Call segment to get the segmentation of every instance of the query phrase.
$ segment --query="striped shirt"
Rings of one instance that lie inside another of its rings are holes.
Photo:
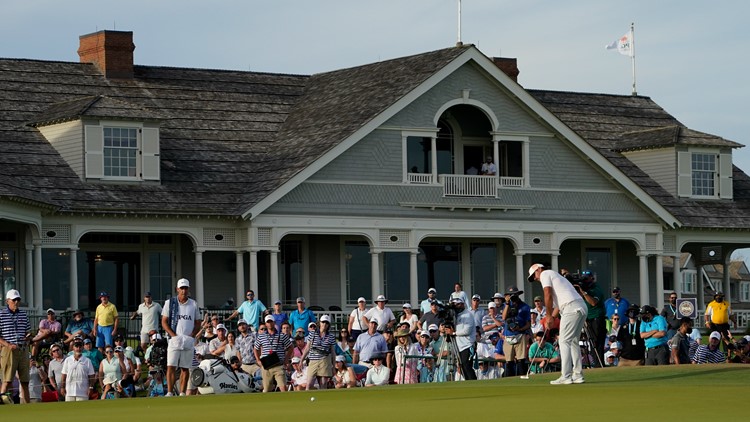
[[[335,343],[335,338],[333,334],[329,332],[325,336],[321,336],[318,331],[311,331],[307,336],[306,341],[310,346],[308,355],[310,360],[320,360],[330,356],[332,347]]]
[[[723,352],[719,349],[711,350],[708,345],[702,345],[698,347],[698,348],[693,359],[697,364],[712,363],[722,363],[726,362],[726,357]]]
[[[277,332],[273,334],[265,332],[257,334],[257,335],[254,345],[254,349],[259,351],[260,358],[262,358],[270,354],[272,351],[278,354],[279,360],[283,362],[285,359],[286,350],[292,346],[292,342],[289,335]]]
[[[25,311],[18,308],[16,312],[12,312],[7,306],[0,311],[0,338],[11,344],[14,344],[20,346],[24,345],[26,336],[31,330],[30,322],[28,316]]]
[[[236,342],[241,356],[241,360],[243,364],[251,365],[256,363],[256,359],[253,350],[255,339],[255,333],[249,333],[245,336],[239,334],[236,339]]]

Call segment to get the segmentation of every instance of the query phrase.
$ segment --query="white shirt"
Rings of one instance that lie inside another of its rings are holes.
[[[145,303],[141,303],[137,309],[136,313],[142,317],[142,325],[141,332],[148,332],[151,330],[159,330],[160,324],[160,316],[162,312],[162,306],[155,302],[152,302],[151,306],[147,306]]]
[[[195,300],[188,298],[187,302],[183,304],[178,301],[179,309],[177,313],[178,322],[175,331],[178,336],[190,336],[195,328],[195,321],[200,320],[200,311]],[[166,300],[161,315],[168,318],[170,313],[170,300]]]
[[[66,396],[88,397],[89,391],[89,377],[94,376],[94,369],[90,360],[82,354],[78,360],[73,356],[66,358],[63,364],[62,373],[66,375],[66,381],[65,386],[66,392]]]
[[[377,331],[384,331],[386,328],[389,321],[395,320],[395,316],[390,308],[385,307],[381,310],[379,307],[375,306],[367,312],[365,316],[367,317],[368,321],[371,321],[373,318],[377,320],[378,324]]]
[[[553,270],[544,270],[540,275],[540,282],[543,287],[551,287],[553,291],[553,305],[559,309],[561,306],[577,300],[582,300],[582,298],[568,280]]]
[[[379,386],[388,384],[390,374],[390,370],[386,366],[381,364],[379,367],[374,366],[367,371],[365,385],[374,385]]]
[[[358,306],[350,313],[350,318],[354,318],[354,321],[352,325],[352,330],[367,331],[368,329],[367,324],[363,321],[362,317],[363,317],[370,311],[366,308],[361,311]]]

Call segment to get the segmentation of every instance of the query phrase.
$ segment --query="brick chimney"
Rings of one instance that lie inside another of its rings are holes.
[[[492,59],[496,66],[500,69],[515,82],[518,82],[517,78],[520,72],[517,66],[517,59],[515,58],[493,57]]]
[[[133,67],[133,52],[135,48],[132,31],[116,31],[104,30],[98,32],[85,35],[79,37],[80,43],[78,51],[81,63],[92,63],[96,65],[105,77],[119,79],[132,79],[134,74]]]

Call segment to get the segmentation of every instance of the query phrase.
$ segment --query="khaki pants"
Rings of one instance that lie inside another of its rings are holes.
[[[263,392],[268,392],[273,391],[273,385],[275,380],[276,385],[280,387],[285,387],[287,382],[286,375],[282,364],[275,367],[268,370],[264,369],[261,370],[262,374]]]
[[[639,360],[631,360],[620,357],[619,361],[617,366],[620,367],[641,366],[645,365],[644,364],[644,360],[643,359]]]

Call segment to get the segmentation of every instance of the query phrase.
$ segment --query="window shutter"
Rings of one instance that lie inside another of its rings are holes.
[[[160,165],[159,128],[142,128],[142,180],[160,180]]]
[[[691,152],[677,152],[677,167],[678,197],[688,197],[692,196],[692,175]]]
[[[719,197],[725,199],[733,199],[733,181],[732,174],[733,170],[732,163],[732,157],[731,153],[721,153],[719,156]]]
[[[103,146],[103,131],[101,126],[95,125],[85,125],[85,178],[95,178],[100,179],[104,177]]]

